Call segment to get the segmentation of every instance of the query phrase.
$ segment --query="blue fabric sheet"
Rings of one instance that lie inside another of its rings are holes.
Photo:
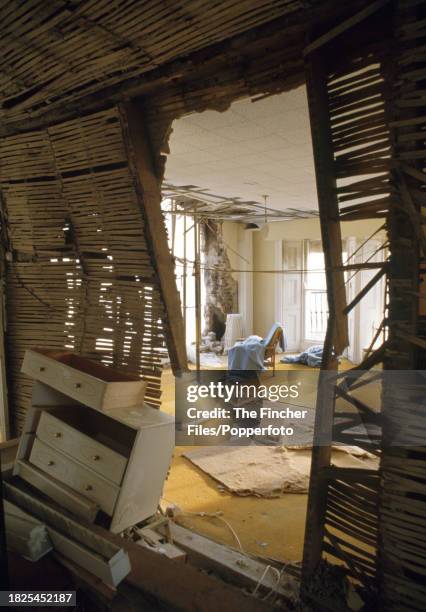
[[[277,328],[282,328],[281,324],[275,323],[271,328],[268,334],[263,340],[258,336],[250,336],[243,341],[236,343],[228,352],[228,370],[264,370],[264,363],[265,349]],[[286,344],[284,330],[280,340],[282,350],[285,350]]]
[[[322,359],[323,351],[323,345],[317,345],[310,347],[298,355],[290,356],[286,356],[281,359],[281,363],[300,363],[306,365],[310,367],[320,367]]]

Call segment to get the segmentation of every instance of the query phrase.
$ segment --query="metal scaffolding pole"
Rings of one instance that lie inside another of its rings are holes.
[[[197,371],[200,371],[200,357],[201,335],[201,282],[200,259],[200,224],[196,213],[196,209],[194,207],[194,265],[195,287],[195,316],[196,338],[196,367]]]

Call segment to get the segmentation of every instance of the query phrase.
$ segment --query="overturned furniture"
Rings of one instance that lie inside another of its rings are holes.
[[[171,417],[141,402],[145,384],[142,380],[132,380],[108,367],[103,366],[72,354],[35,350],[26,353],[22,370],[35,378],[31,407],[27,414],[17,456],[14,472],[63,507],[70,509],[74,514],[100,522],[117,534],[156,513],[169,465],[174,444],[174,423]]]
[[[43,533],[37,533],[39,539],[32,543],[29,538],[28,555],[21,548],[20,553],[34,561],[51,549],[59,556],[68,560],[94,575],[109,587],[114,588],[128,575],[131,569],[129,558],[122,548],[106,539],[102,534],[92,530],[91,526],[80,519],[75,520],[70,513],[45,499],[34,489],[12,483],[5,482],[5,506],[10,515],[9,522],[12,518],[16,520],[23,517],[33,528],[31,536],[36,528]],[[15,533],[13,525],[6,523],[8,543]],[[12,540],[15,551],[18,544]]]

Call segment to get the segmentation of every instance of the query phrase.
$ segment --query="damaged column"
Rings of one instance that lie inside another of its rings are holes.
[[[204,319],[205,325],[203,333],[203,345],[202,350],[219,353],[223,352],[223,339],[225,332],[227,314],[238,312],[238,284],[232,274],[232,269],[228,254],[226,245],[223,239],[223,229],[222,224],[208,219],[202,225],[202,250],[204,254],[204,268],[205,296]]]

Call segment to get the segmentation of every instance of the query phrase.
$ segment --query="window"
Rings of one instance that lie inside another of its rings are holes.
[[[327,326],[328,312],[328,306],[324,257],[321,240],[306,240],[304,246],[305,261],[304,284],[304,340],[307,342],[313,341],[321,343],[324,341]],[[346,262],[347,254],[345,244],[343,244],[342,260]]]
[[[284,272],[281,283],[277,285],[281,292],[280,300],[277,304],[282,314],[278,316],[284,324],[287,335],[287,351],[292,352],[299,352],[315,344],[322,344],[325,339],[328,316],[328,304],[324,258],[321,240],[282,240],[282,268]],[[381,324],[384,314],[384,296],[386,283],[383,278],[366,294],[358,305],[348,315],[348,327],[350,342],[346,356],[355,363],[362,361],[365,352]],[[349,237],[343,240],[342,261],[351,263],[380,262],[386,259],[386,253],[383,249],[383,238],[369,239],[367,244],[364,238]],[[376,273],[376,269],[363,269],[344,273],[347,301],[349,304]],[[383,339],[383,334],[377,338],[376,347]]]
[[[320,240],[307,240],[305,243],[305,263],[304,286],[304,336],[305,340],[323,342],[325,335],[328,315],[328,311],[324,257],[322,249],[322,244]]]

